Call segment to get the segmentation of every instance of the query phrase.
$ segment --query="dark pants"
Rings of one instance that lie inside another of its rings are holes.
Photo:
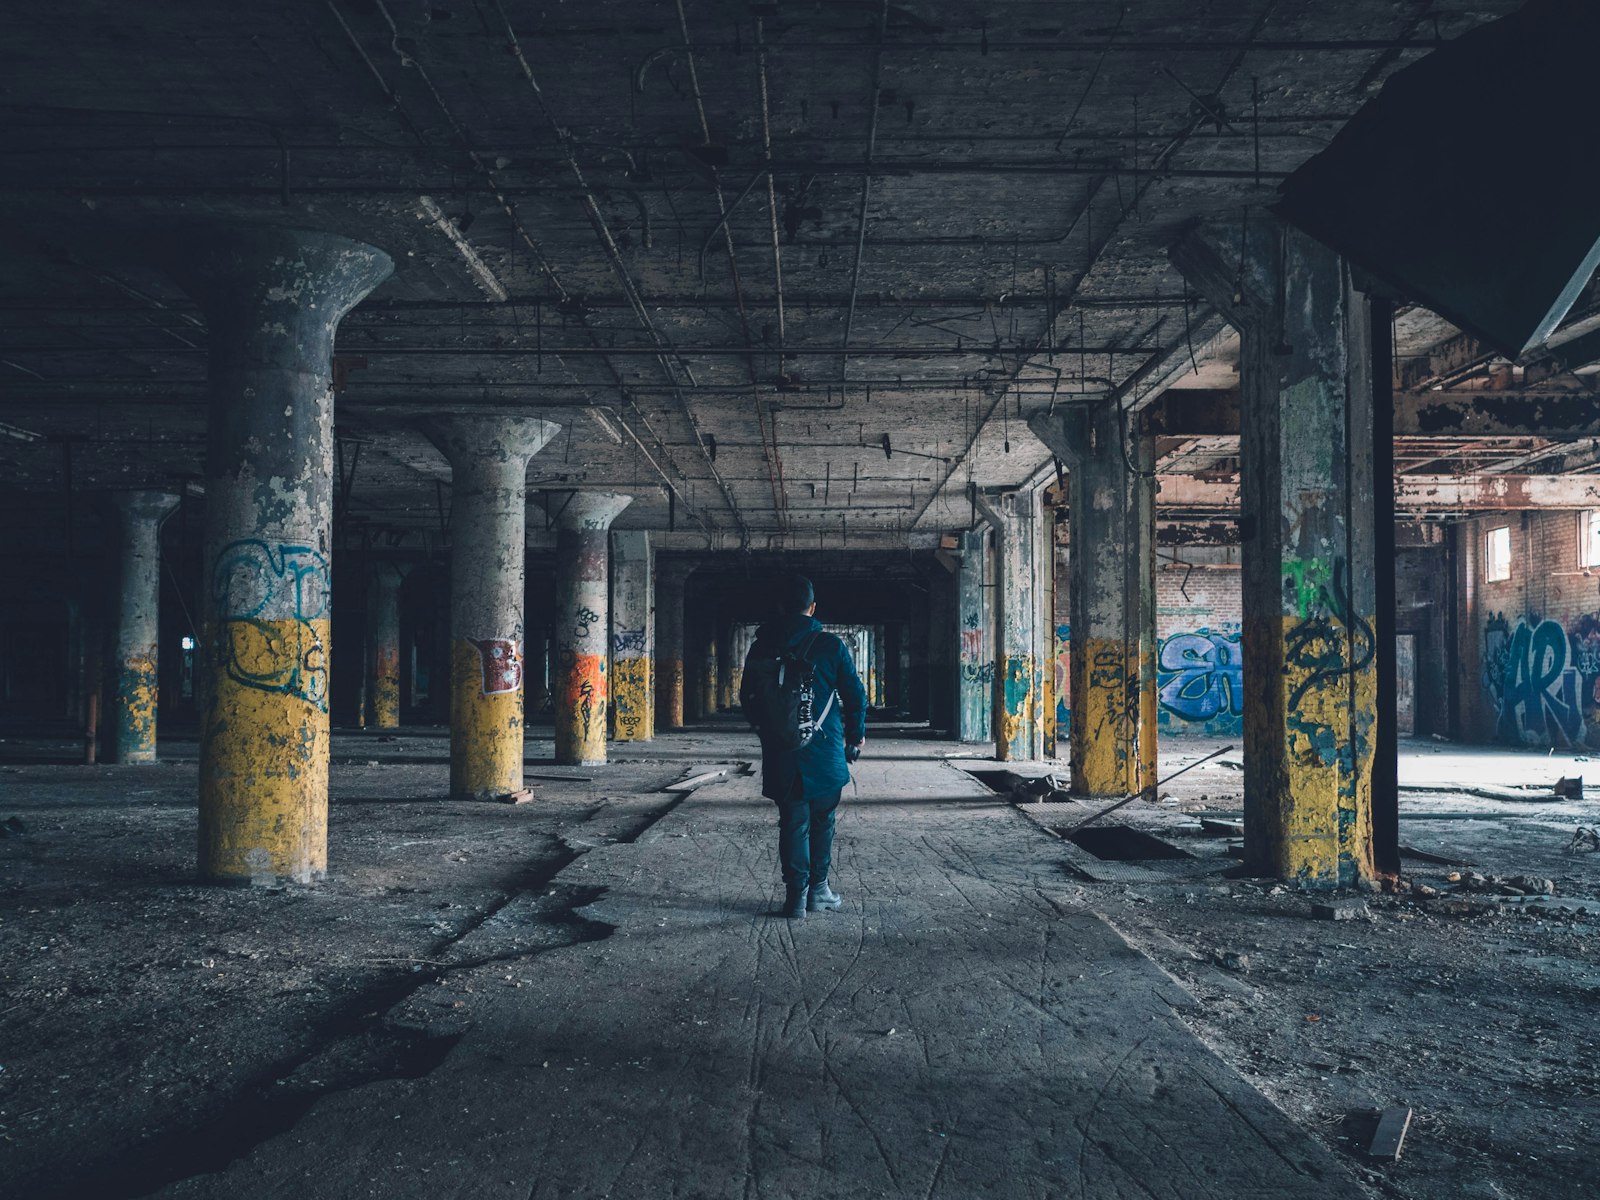
[[[779,802],[779,854],[784,882],[789,889],[797,891],[808,887],[813,882],[826,882],[830,869],[836,810],[841,793],[837,791],[816,797],[805,797],[798,778],[784,799]]]

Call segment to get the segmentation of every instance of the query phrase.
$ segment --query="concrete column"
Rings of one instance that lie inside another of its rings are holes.
[[[717,685],[716,711],[729,711],[734,705],[733,674],[734,670],[733,629],[731,620],[724,618],[717,623],[716,632]]]
[[[701,715],[706,718],[714,717],[718,708],[718,694],[719,672],[717,627],[715,620],[708,620],[702,635],[700,667],[700,680],[701,688],[700,707]]]
[[[431,631],[432,635],[429,665],[429,683],[428,710],[432,723],[439,725],[449,725],[452,710],[450,674],[451,652],[450,575],[447,565],[442,569],[435,569],[430,576],[430,595],[432,600]]]
[[[1055,561],[1055,533],[1056,515],[1053,505],[1046,503],[1041,507],[1036,554],[1038,611],[1036,644],[1039,649],[1041,753],[1046,759],[1059,757],[1056,695],[1054,614],[1056,582]]]
[[[607,761],[607,725],[609,634],[609,526],[633,498],[621,493],[576,491],[557,494],[549,501],[557,529],[556,570],[557,601],[555,703],[555,760],[561,764],[601,764]]]
[[[1124,414],[1115,400],[1039,413],[1029,423],[1035,434],[1068,466],[1070,539],[1070,739],[1071,789],[1075,794],[1119,796],[1151,790],[1156,780],[1157,730],[1154,564],[1155,506],[1154,443],[1138,414]]]
[[[450,462],[452,477],[450,519],[450,705],[451,747],[450,796],[455,799],[490,800],[513,794],[523,787],[526,515],[526,476],[529,461],[560,428],[551,422],[525,416],[461,414],[424,421],[422,431]]]
[[[380,729],[398,728],[400,721],[400,587],[410,567],[403,564],[381,562],[374,565],[369,581],[368,597],[369,651],[367,685],[367,726]]]
[[[212,226],[187,230],[164,249],[169,270],[205,311],[209,345],[209,392],[200,678],[201,721],[199,867],[203,877],[218,881],[289,879],[306,883],[325,875],[329,745],[328,648],[331,643],[328,558],[332,524],[332,351],[339,319],[392,271],[390,258],[372,247],[324,233],[277,228]]]
[[[552,697],[551,689],[553,664],[551,649],[552,631],[546,616],[541,614],[530,620],[525,637],[525,705],[528,712],[543,714],[550,706]]]
[[[116,645],[114,710],[111,714],[113,747],[112,760],[118,763],[155,763],[157,755],[158,650],[161,522],[178,502],[178,496],[156,491],[115,493],[109,498],[116,516],[120,557],[120,594]]]
[[[685,672],[686,644],[684,620],[685,582],[693,567],[677,561],[659,566],[656,579],[657,693],[657,718],[660,728],[667,730],[682,729],[685,723]]]
[[[978,507],[995,531],[996,562],[995,611],[995,665],[993,693],[993,734],[999,761],[1038,758],[1041,749],[1039,705],[1039,664],[1036,643],[1036,600],[1037,498],[1019,492],[978,493]]]
[[[744,665],[754,641],[754,631],[752,627],[741,624],[733,627],[731,642],[730,675],[730,708],[739,708]]]
[[[943,548],[938,553],[938,568],[928,573],[926,599],[914,626],[913,695],[913,715],[928,719],[933,728],[947,731],[950,736],[959,736],[958,695],[959,691],[961,630],[957,607],[961,559]]]
[[[1245,846],[1247,865],[1314,890],[1349,885],[1373,875],[1372,776],[1377,717],[1373,501],[1373,393],[1369,302],[1353,285],[1348,264],[1317,241],[1254,210],[1243,227],[1196,229],[1172,250],[1173,262],[1240,332]]]
[[[612,650],[610,687],[613,734],[618,741],[650,741],[655,729],[655,666],[656,644],[654,584],[654,554],[647,531],[627,531],[612,533]]]
[[[957,737],[964,742],[985,742],[990,740],[995,671],[994,654],[995,643],[988,585],[988,530],[980,527],[961,534],[960,563],[957,584],[958,619],[960,628]]]

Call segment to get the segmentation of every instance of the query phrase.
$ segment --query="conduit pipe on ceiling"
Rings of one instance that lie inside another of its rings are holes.
[[[748,354],[747,365],[760,433],[764,444],[764,458],[775,511],[780,525],[786,524],[787,494],[782,479],[782,461],[777,440],[775,420],[771,420],[758,390],[759,376],[756,361],[756,349],[750,328],[729,220],[734,210],[765,172],[758,173],[731,206],[725,204],[720,181],[713,167],[711,177],[720,215],[717,227],[723,231],[739,318]],[[676,0],[676,9],[690,76],[691,87],[704,145],[711,145],[711,133],[700,86],[697,65],[683,1]],[[700,273],[704,279],[704,251],[710,240],[709,236],[700,255]]]
[[[563,128],[550,108],[525,55],[514,28],[500,0],[491,0],[503,25],[509,48],[532,92],[543,116],[561,145],[566,163],[581,191],[585,211],[638,320],[651,339],[660,349],[659,360],[665,374],[674,385],[674,395],[709,471],[718,486],[742,536],[746,536],[744,518],[731,491],[718,470],[689,404],[680,387],[670,357],[675,354],[669,341],[655,327],[582,171]],[[686,377],[693,383],[693,376],[686,364],[680,363]]]
[[[528,233],[514,206],[501,188],[493,170],[475,150],[422,64],[401,48],[398,28],[382,0],[372,0],[391,32],[391,48],[404,64],[414,69],[449,126],[456,141],[488,185],[516,233],[527,246],[561,301],[571,299],[536,240]],[[427,142],[406,113],[398,93],[391,89],[332,0],[326,0],[327,6],[356,53],[366,65],[403,124],[420,146],[427,148]],[[654,431],[645,412],[630,404],[634,414],[650,434],[680,477],[687,482],[688,476],[666,451],[666,442]],[[663,472],[663,483],[682,499],[672,480]],[[612,374],[620,388],[621,378],[613,367]],[[686,501],[685,508],[698,518]]]
[[[858,219],[856,250],[847,305],[840,370],[840,382],[848,380],[849,349],[865,243],[867,219],[882,86],[882,67],[890,0],[882,0],[877,31],[872,87],[869,102],[869,122],[864,163],[867,170],[863,173]]]
[[[1157,154],[1143,174],[1143,182],[1136,182],[1132,205],[1123,212],[1136,211],[1141,198],[1153,183],[1157,172],[1164,171],[1164,165],[1204,122],[1204,114],[1199,114]],[[913,528],[920,521],[956,475],[961,465],[972,452],[989,421],[1007,397],[1007,391],[1002,390],[975,429],[967,446],[947,471],[945,480],[934,488],[922,508],[912,520]],[[1262,47],[1256,39],[1276,6],[1275,1],[1266,5],[1257,16],[1248,34],[1222,74],[1222,78],[1211,94],[1220,95],[1240,66],[1249,50]],[[1066,302],[1058,306],[1057,313],[1069,309],[1075,295],[1114,236],[1120,220],[1104,235],[1068,291]],[[1012,378],[1018,378],[1032,355],[1026,355]],[[1084,207],[1087,212],[1100,187],[1097,183]],[[1041,346],[1053,337],[1053,327],[1045,330],[1041,339]],[[1244,175],[1254,176],[1254,172],[1243,172]]]

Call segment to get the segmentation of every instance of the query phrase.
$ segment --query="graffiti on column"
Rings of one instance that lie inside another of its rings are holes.
[[[518,642],[507,639],[468,639],[479,652],[482,671],[482,694],[491,695],[516,692],[521,688],[523,680],[523,664]]]
[[[592,626],[601,621],[601,615],[585,605],[579,605],[574,615],[574,629],[579,640],[590,638]]]
[[[1298,586],[1301,620],[1287,633],[1285,649],[1288,665],[1307,672],[1289,695],[1289,707],[1296,708],[1307,694],[1336,679],[1362,671],[1372,664],[1376,643],[1371,623],[1354,611],[1346,577],[1347,565],[1343,558],[1334,560],[1330,583],[1312,583],[1310,570],[1294,578]]]
[[[1519,620],[1513,630],[1502,613],[1494,615],[1486,622],[1482,682],[1498,713],[1497,736],[1508,743],[1529,745],[1580,744],[1585,730],[1583,703],[1580,697],[1580,665],[1594,648],[1591,632],[1600,637],[1600,626],[1590,632],[1581,622],[1571,638],[1557,621],[1535,617]]]
[[[1067,730],[1070,726],[1071,692],[1070,665],[1070,650],[1071,634],[1069,624],[1063,623],[1055,627],[1056,649],[1053,657],[1054,667],[1054,692],[1056,700],[1056,715],[1058,730]]]
[[[327,561],[322,554],[309,546],[244,539],[227,544],[219,555],[212,575],[212,596],[220,628],[218,651],[228,678],[254,690],[294,696],[323,711],[328,711],[328,659],[322,633],[314,623],[327,619],[330,585]]]
[[[1375,716],[1371,675],[1377,642],[1370,619],[1355,611],[1349,583],[1348,564],[1344,559],[1309,558],[1285,563],[1281,583],[1286,606],[1292,606],[1299,618],[1285,627],[1282,645],[1284,670],[1289,682],[1286,722],[1294,755],[1307,766],[1338,767],[1338,789],[1342,804],[1353,805],[1365,777],[1363,765],[1371,752],[1371,733]]]
[[[1237,734],[1242,730],[1243,703],[1241,646],[1239,631],[1204,629],[1175,633],[1160,642],[1157,679],[1161,724],[1174,728],[1177,722],[1204,725],[1206,732],[1218,735]]]
[[[613,633],[613,653],[619,656],[634,656],[643,655],[646,650],[646,634],[643,628],[626,630],[618,630]]]
[[[962,679],[970,683],[991,684],[995,677],[995,664],[991,661],[986,661],[984,633],[980,626],[978,614],[970,613],[965,616],[960,637],[960,658]]]

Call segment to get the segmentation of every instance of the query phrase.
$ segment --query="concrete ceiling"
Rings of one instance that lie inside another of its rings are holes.
[[[396,258],[396,274],[345,320],[338,341],[337,423],[348,487],[345,528],[397,532],[436,524],[449,470],[412,425],[424,413],[491,406],[547,416],[564,430],[530,465],[530,485],[617,487],[637,494],[618,527],[675,528],[683,545],[765,549],[917,544],[968,522],[967,483],[1005,487],[1036,477],[1049,456],[1025,428],[1028,413],[1119,386],[1139,395],[1188,370],[1207,389],[1230,387],[1229,336],[1168,265],[1164,251],[1187,221],[1270,200],[1277,181],[1323,145],[1389,74],[1434,44],[1517,7],[1508,0],[1441,9],[1424,0],[1297,0],[813,3],[336,0],[247,5],[65,1],[12,14],[1,54],[0,422],[53,440],[0,439],[0,475],[25,493],[59,489],[69,441],[75,488],[170,487],[202,476],[206,328],[198,310],[171,282],[116,251],[153,224],[228,217],[329,229],[376,244]],[[1402,318],[1400,354],[1424,358],[1459,335],[1420,309]],[[1166,446],[1172,471],[1216,473],[1225,445]],[[1570,329],[1596,316],[1591,295]]]

